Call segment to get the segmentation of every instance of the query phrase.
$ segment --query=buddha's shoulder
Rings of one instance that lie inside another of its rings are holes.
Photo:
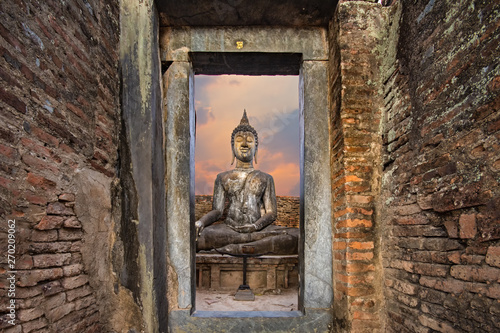
[[[217,175],[217,179],[223,181],[227,179],[236,177],[237,175],[237,174],[234,170],[230,170],[228,171],[227,171],[220,173]]]
[[[272,179],[273,177],[269,174],[259,170],[255,170],[256,176],[263,179]]]
[[[228,170],[217,175],[217,178],[222,181],[229,179],[241,178],[242,174],[242,172],[237,170]],[[262,171],[259,170],[255,170],[249,173],[248,174],[248,175],[252,175],[253,178],[270,179],[274,178],[272,176]]]

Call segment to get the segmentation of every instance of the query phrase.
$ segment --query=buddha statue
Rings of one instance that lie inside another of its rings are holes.
[[[208,251],[215,250],[235,254],[274,254],[281,255],[298,253],[298,245],[299,229],[272,225],[277,216],[277,208],[274,181],[271,175],[254,169],[253,162],[257,163],[258,137],[256,130],[250,125],[245,110],[240,123],[233,131],[231,136],[232,156],[232,166],[236,158],[236,164],[235,169],[218,174],[215,181],[213,199],[212,210],[195,222],[197,251]],[[223,215],[227,197],[229,203],[226,219],[220,223],[215,224]]]

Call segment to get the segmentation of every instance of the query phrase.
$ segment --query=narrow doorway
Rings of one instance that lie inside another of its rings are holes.
[[[299,94],[299,76],[254,76],[232,75],[195,75],[194,87],[195,92],[194,99],[196,114],[195,185],[195,220],[198,220],[212,209],[212,197],[215,180],[218,174],[235,168],[231,163],[231,133],[240,122],[244,110],[246,110],[250,125],[255,128],[258,135],[257,159],[254,168],[273,176],[276,193],[277,215],[274,225],[299,229],[300,185]],[[234,295],[243,279],[242,259],[217,253],[213,251],[199,251],[196,256],[196,311],[298,311],[298,295],[299,277],[298,256],[274,256],[270,254],[257,258],[252,258],[247,267],[247,281],[255,296],[255,301],[251,302],[234,301]],[[223,223],[224,217],[214,223]]]

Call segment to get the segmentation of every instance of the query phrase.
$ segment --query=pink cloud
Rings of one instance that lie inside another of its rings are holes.
[[[260,140],[258,162],[256,168],[271,174],[274,178],[278,195],[298,195],[297,191],[299,179],[298,155],[298,150],[296,146],[298,142],[282,136],[290,134],[289,123],[286,112],[291,112],[298,109],[298,78],[287,76],[262,77],[248,76],[195,76],[195,89],[196,109],[203,125],[199,123],[197,127],[196,140],[195,172],[196,194],[212,194],[215,178],[218,173],[232,169],[230,139],[232,130],[238,125],[244,109],[246,109],[251,123],[262,136],[258,135]],[[271,132],[273,137],[268,137]],[[294,131],[298,134],[298,128]]]

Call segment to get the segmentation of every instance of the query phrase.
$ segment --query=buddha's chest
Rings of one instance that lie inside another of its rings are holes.
[[[256,175],[251,173],[247,174],[237,175],[233,177],[228,178],[224,185],[225,190],[229,198],[241,200],[251,200],[260,199],[264,193],[266,189],[266,182]]]

